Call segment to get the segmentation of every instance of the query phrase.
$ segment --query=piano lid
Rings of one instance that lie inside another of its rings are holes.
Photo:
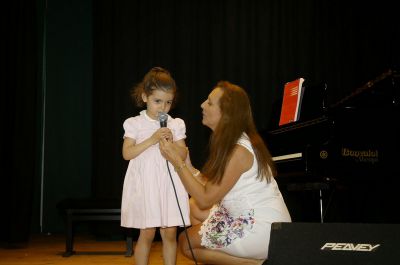
[[[399,82],[400,72],[390,69],[375,78],[367,82],[362,86],[356,89],[350,94],[346,96],[337,102],[329,106],[329,109],[334,110],[341,108],[371,107],[375,107],[397,105],[399,104],[400,88],[400,80]]]

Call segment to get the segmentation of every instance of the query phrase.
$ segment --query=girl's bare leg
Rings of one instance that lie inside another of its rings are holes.
[[[135,265],[147,265],[148,263],[151,246],[152,243],[155,235],[156,228],[148,228],[146,229],[140,229],[140,234],[134,250]]]
[[[177,227],[168,227],[166,228],[160,228],[160,232],[163,244],[163,255],[164,265],[175,265],[176,263],[177,249],[177,242],[176,237],[177,231]]]

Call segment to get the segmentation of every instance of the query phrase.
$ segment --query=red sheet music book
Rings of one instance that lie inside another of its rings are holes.
[[[291,122],[298,121],[299,117],[299,112],[301,104],[301,101],[303,93],[303,88],[302,83],[303,85],[304,80],[303,78],[299,78],[295,80],[286,83],[284,87],[284,92],[281,110],[279,125],[280,126]]]

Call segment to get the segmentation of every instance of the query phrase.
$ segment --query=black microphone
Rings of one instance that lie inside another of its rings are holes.
[[[167,127],[167,122],[168,116],[167,114],[163,112],[159,112],[158,117],[160,123],[160,127]]]

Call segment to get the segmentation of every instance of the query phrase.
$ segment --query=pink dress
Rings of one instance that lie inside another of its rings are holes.
[[[159,148],[159,144],[155,144],[147,149],[134,159],[130,160],[125,177],[123,189],[121,211],[121,226],[140,229],[154,227],[168,227],[190,225],[189,212],[189,197],[173,166],[168,162],[174,185],[173,185],[169,174],[166,160],[161,154]],[[138,116],[128,118],[123,125],[125,132],[124,137],[128,137],[134,139],[137,144],[149,138],[160,126],[159,121],[151,119],[143,109]],[[168,115],[167,126],[172,131],[174,142],[186,138],[186,130],[184,120],[175,117],[175,119]],[[184,221],[183,223],[182,218],[175,195],[174,186],[177,194],[179,205],[181,209]]]

